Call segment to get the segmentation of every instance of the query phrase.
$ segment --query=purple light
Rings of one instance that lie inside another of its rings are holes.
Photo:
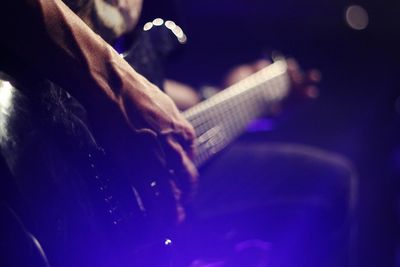
[[[237,244],[236,245],[235,247],[236,251],[242,251],[244,250],[253,248],[258,249],[265,251],[266,251],[270,250],[272,246],[271,243],[264,241],[256,239],[252,239],[254,240],[247,240]]]
[[[255,132],[270,131],[274,129],[275,128],[275,124],[273,120],[271,119],[263,118],[261,119],[257,119],[253,121],[248,125],[247,130],[249,132]]]

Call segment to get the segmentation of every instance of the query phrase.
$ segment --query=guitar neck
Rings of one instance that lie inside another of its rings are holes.
[[[285,60],[280,60],[239,82],[231,86],[210,98],[187,110],[183,114],[186,119],[191,122],[196,132],[197,138],[195,142],[196,148],[196,156],[194,163],[199,167],[218,152],[224,148],[243,132],[250,121],[260,116],[274,104],[282,100],[288,94],[289,88],[289,79]]]

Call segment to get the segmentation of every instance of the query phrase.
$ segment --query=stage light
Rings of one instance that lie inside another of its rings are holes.
[[[367,28],[369,21],[369,17],[367,11],[362,7],[358,5],[352,5],[346,8],[345,17],[347,23],[349,27],[355,30],[363,30]]]
[[[160,26],[164,24],[164,20],[160,18],[157,18],[153,20],[153,24],[156,26]]]
[[[175,27],[174,27],[172,31],[178,38],[182,38],[183,34],[183,33],[182,29],[178,26],[177,26]]]
[[[172,32],[176,37],[181,44],[183,44],[187,42],[187,37],[183,31],[181,27],[177,26],[175,22],[168,20],[164,22],[164,20],[160,18],[155,18],[152,22],[148,22],[144,24],[143,29],[144,31],[148,31],[154,28],[155,27],[159,27],[164,26]]]
[[[152,22],[148,22],[143,26],[143,30],[146,31],[150,30],[153,26],[153,23]]]
[[[165,25],[168,29],[173,30],[177,25],[176,26],[175,22],[169,20],[165,22]]]

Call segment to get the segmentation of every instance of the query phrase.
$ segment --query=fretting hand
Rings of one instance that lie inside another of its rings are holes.
[[[321,79],[321,74],[318,70],[314,69],[306,71],[303,71],[297,61],[293,58],[286,59],[287,67],[287,71],[290,79],[292,91],[288,100],[284,102],[286,103],[290,102],[291,107],[299,100],[306,99],[317,99],[319,92],[317,85]],[[224,88],[234,84],[271,64],[270,60],[261,59],[252,63],[240,65],[232,69],[226,76],[223,83]],[[273,115],[278,113],[282,110],[281,103],[275,105],[272,109]]]
[[[167,167],[176,173],[177,180],[171,180],[170,184],[177,203],[177,209],[178,221],[182,221],[185,216],[183,207],[183,203],[190,199],[196,187],[198,175],[196,168],[192,162],[194,154],[194,145],[195,133],[193,128],[180,113],[172,99],[144,78],[139,80],[136,79],[133,84],[129,84],[121,91],[120,96],[119,107],[131,129],[135,132],[153,135],[160,141],[166,154]],[[138,91],[130,89],[139,86],[146,89]]]
[[[286,59],[288,70],[288,72],[293,90],[294,95],[309,98],[316,98],[318,95],[318,90],[316,85],[321,79],[321,75],[318,70],[314,69],[304,72],[301,68],[296,60],[292,58]],[[234,84],[256,72],[257,72],[271,64],[271,61],[262,59],[256,61],[252,63],[240,65],[232,69],[226,76],[223,83],[224,87],[227,87]]]

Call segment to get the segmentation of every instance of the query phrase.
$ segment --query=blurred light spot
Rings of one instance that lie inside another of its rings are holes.
[[[165,22],[165,25],[168,29],[173,30],[176,26],[175,22],[169,20]]]
[[[181,27],[180,27],[176,25],[172,30],[172,31],[178,39],[179,42],[182,43],[186,43],[187,39],[187,38]]]
[[[363,30],[368,27],[369,19],[368,14],[366,10],[362,7],[358,5],[351,5],[346,9],[346,13],[345,15],[346,21],[349,26],[350,27],[355,30]]]
[[[164,24],[164,20],[160,18],[157,18],[153,20],[153,24],[156,26],[162,26],[160,25]]]
[[[172,240],[170,239],[166,239],[164,243],[167,247],[168,246],[172,244]]]
[[[182,28],[177,25],[176,24],[176,23],[170,20],[168,20],[164,22],[164,20],[160,18],[157,18],[152,21],[153,22],[148,22],[143,26],[143,30],[146,31],[153,29],[156,25],[157,27],[164,26],[172,32],[177,38],[180,43],[183,44],[187,42],[187,37],[183,31]]]
[[[187,42],[187,38],[186,35],[183,35],[180,39],[179,37],[179,41],[181,44],[185,44]]]
[[[172,30],[175,35],[179,38],[183,36],[183,32],[181,28],[178,26],[177,26],[172,29]]]
[[[153,23],[152,22],[148,22],[144,25],[143,29],[144,31],[148,31],[149,30],[153,27]]]

